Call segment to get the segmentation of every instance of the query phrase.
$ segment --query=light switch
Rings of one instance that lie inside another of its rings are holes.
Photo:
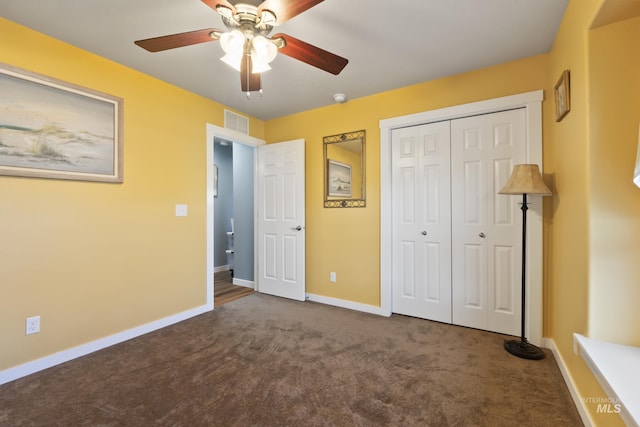
[[[176,204],[176,211],[175,215],[178,217],[186,217],[188,212],[186,204]]]

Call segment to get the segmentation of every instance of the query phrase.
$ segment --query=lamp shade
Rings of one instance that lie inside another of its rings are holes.
[[[537,164],[520,164],[515,166],[510,177],[505,185],[497,194],[534,194],[548,196],[553,194],[544,183]]]

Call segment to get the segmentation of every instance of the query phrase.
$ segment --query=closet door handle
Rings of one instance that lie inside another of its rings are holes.
[[[484,238],[486,237],[485,233],[481,232],[480,234],[479,232],[479,237]]]
[[[303,228],[299,225],[296,227],[291,227],[291,229],[297,231],[301,231],[302,229]]]
[[[425,236],[427,235],[427,231],[425,230],[424,230],[420,233]]]

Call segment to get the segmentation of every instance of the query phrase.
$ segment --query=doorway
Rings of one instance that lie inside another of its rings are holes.
[[[254,180],[255,148],[239,143],[215,137],[214,143],[214,301],[217,307],[225,301],[229,301],[248,294],[255,289],[254,272]]]
[[[257,170],[256,155],[257,147],[266,144],[263,140],[258,139],[234,130],[207,124],[206,133],[207,207],[206,211],[207,231],[206,243],[207,247],[207,307],[214,309],[214,275],[217,267],[227,271],[231,262],[235,274],[232,282],[247,287],[255,288],[254,276],[257,271],[255,224],[254,208],[256,181],[255,171]],[[219,160],[227,162],[224,168],[227,172],[223,183],[220,176],[222,164],[218,165],[218,195],[222,197],[223,186],[233,182],[233,148],[236,147],[236,160],[241,161],[242,165],[235,168],[237,173],[247,169],[251,171],[250,178],[239,180],[238,187],[231,185],[232,193],[238,193],[242,195],[237,203],[233,201],[233,196],[229,197],[226,203],[233,206],[227,215],[216,211],[216,190],[215,186],[216,176],[216,144],[220,150],[224,141],[228,145],[224,147],[230,152],[225,156],[221,155]],[[250,229],[251,233],[241,233],[240,240],[236,233],[238,221],[242,224],[243,230]],[[245,253],[238,260],[238,242]],[[222,240],[216,237],[216,224],[223,236]],[[234,228],[232,231],[230,218],[234,218]],[[234,254],[226,254],[231,245]],[[217,222],[217,214],[222,215],[221,221]],[[231,238],[226,237],[228,232],[234,233]]]
[[[214,141],[214,273],[228,271],[236,285],[254,288],[254,180],[255,148],[216,137]]]
[[[253,191],[254,207],[251,211],[254,223],[254,287],[256,291],[294,299],[305,300],[305,225],[304,220],[305,192],[304,139],[274,143],[266,146],[264,141],[233,130],[207,124],[206,155],[206,180],[207,184],[206,231],[207,308],[214,309],[214,296],[215,216],[214,211],[215,190],[214,186],[215,168],[214,146],[216,138],[251,147],[253,152]]]

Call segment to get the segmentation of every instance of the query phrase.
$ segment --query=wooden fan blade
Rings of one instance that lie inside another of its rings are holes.
[[[348,63],[347,59],[307,43],[288,35],[280,33],[273,36],[272,39],[283,38],[286,46],[279,48],[279,52],[283,54],[306,63],[335,75],[339,74]]]
[[[240,74],[241,80],[241,88],[243,92],[247,92],[258,91],[261,89],[261,81],[259,73],[251,73],[250,71],[252,67],[252,61],[250,55],[243,55],[241,63],[241,70]]]
[[[133,42],[137,45],[151,52],[156,52],[181,47],[218,40],[215,38],[211,37],[211,33],[214,32],[222,33],[224,31],[210,28],[209,29],[205,29],[182,33],[140,40]]]
[[[268,10],[274,13],[276,17],[276,25],[280,25],[292,18],[311,8],[325,0],[265,0],[259,7],[258,12],[258,16],[260,16],[263,10]]]
[[[235,14],[236,10],[234,6],[226,0],[201,0],[207,5],[214,10],[217,11],[217,7],[220,6],[225,7],[229,9]]]

